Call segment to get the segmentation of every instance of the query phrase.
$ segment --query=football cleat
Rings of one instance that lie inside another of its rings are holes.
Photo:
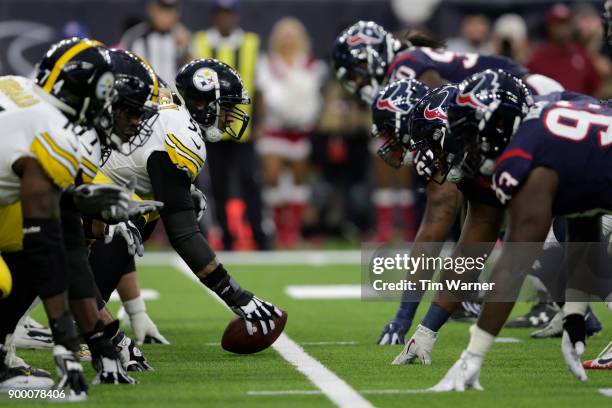
[[[7,351],[0,347],[0,393],[8,392],[9,390],[24,389],[50,389],[54,383],[48,372],[42,370],[34,371],[28,366],[22,360],[15,356],[11,358],[6,357]],[[4,363],[5,359],[10,359],[14,363],[23,362],[23,366],[10,366]]]
[[[14,343],[11,342],[12,335],[7,335],[7,345],[5,345],[6,355],[4,359],[4,363],[10,368],[18,369],[28,371],[30,375],[37,377],[46,378],[50,379],[52,386],[51,374],[47,371],[43,369],[33,367],[26,363],[23,359],[16,355],[16,349]]]
[[[48,349],[53,348],[54,345],[52,336],[49,328],[39,328],[32,325],[20,324],[15,329],[13,336],[13,342],[17,348],[24,349]]]
[[[483,356],[477,355],[464,350],[460,358],[449,370],[443,378],[434,387],[430,388],[430,391],[438,392],[459,391],[461,392],[467,389],[474,389],[480,391],[484,390],[479,381],[480,369],[484,360]]]
[[[431,365],[431,354],[437,337],[437,333],[421,325],[418,325],[417,329],[400,354],[393,360],[392,365],[398,365],[409,364],[416,360],[422,364],[427,365]]]
[[[137,381],[128,375],[125,371],[119,358],[115,359],[101,356],[93,360],[94,369],[98,372],[94,378],[93,384],[137,384]]]
[[[595,359],[591,360],[587,360],[583,362],[583,368],[588,369],[599,369],[612,370],[612,340],[599,354]]]
[[[90,350],[87,344],[79,344],[79,349],[76,353],[77,356],[81,362],[91,362],[92,360],[92,355]]]
[[[411,322],[403,321],[398,319],[394,319],[394,320],[387,324],[384,328],[377,342],[378,345],[394,345],[405,344],[405,333],[409,330]]]
[[[66,391],[64,399],[71,401],[79,401],[87,399],[88,385],[84,376],[82,366],[75,354],[61,345],[56,345],[53,349],[54,359],[59,380],[58,381],[57,389]]]
[[[505,324],[505,327],[510,328],[526,328],[539,327],[549,323],[554,317],[559,310],[559,308],[556,304],[540,302],[534,305],[527,314],[523,315],[511,320]]]
[[[126,371],[135,371],[139,372],[146,371],[154,371],[140,350],[130,338],[126,336],[123,332],[119,332],[113,339],[113,343],[119,352],[119,356],[123,366]]]

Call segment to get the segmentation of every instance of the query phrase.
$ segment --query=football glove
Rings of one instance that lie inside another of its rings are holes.
[[[392,345],[405,344],[405,333],[409,330],[411,322],[403,321],[398,319],[394,319],[384,327],[383,331],[380,336],[377,342],[378,345]]]
[[[200,190],[192,184],[191,187],[191,197],[195,208],[197,221],[200,221],[204,213],[207,209],[207,198],[205,194]]]
[[[132,256],[137,255],[141,258],[144,254],[143,240],[139,230],[131,220],[126,222],[122,222],[115,224],[106,224],[104,236],[104,243],[107,244],[113,241],[116,236],[122,236],[127,245],[128,253]]]
[[[253,296],[247,304],[243,306],[233,306],[232,309],[236,314],[244,319],[248,334],[252,335],[257,332],[258,328],[256,327],[260,326],[264,336],[275,329],[274,315],[281,318],[282,314],[280,310],[270,303]]]
[[[127,375],[119,358],[114,359],[107,357],[101,356],[94,359],[93,365],[97,373],[93,380],[93,384],[135,384],[138,382],[128,375]]]
[[[458,391],[462,392],[466,389],[471,388],[480,391],[484,390],[480,384],[479,379],[481,366],[484,359],[483,357],[464,350],[460,358],[449,370],[440,382],[430,389],[431,391],[438,392]]]
[[[56,345],[53,349],[54,360],[59,380],[56,389],[61,390],[65,389],[66,393],[66,399],[74,401],[85,400],[87,397],[88,385],[84,376],[82,366],[75,354],[64,347],[60,345]]]
[[[418,150],[414,158],[414,162],[416,170],[418,175],[428,180],[431,179],[436,171],[434,163],[434,156],[433,152],[429,148],[424,152]]]
[[[164,206],[164,203],[159,201],[153,200],[134,200],[130,198],[128,202],[128,207],[127,214],[129,219],[136,219],[149,213],[161,210]]]
[[[82,214],[100,219],[108,223],[114,223],[129,220],[129,212],[128,203],[130,200],[130,192],[123,187],[112,184],[84,184],[67,190],[68,193],[72,194],[75,205]]]
[[[129,314],[131,325],[137,345],[141,345],[144,343],[155,343],[169,345],[170,343],[159,331],[155,324],[145,311],[133,314]]]
[[[400,354],[392,362],[393,365],[400,365],[412,363],[416,360],[422,364],[427,365],[431,365],[431,354],[437,338],[437,333],[421,325],[418,325],[417,329]]]
[[[583,316],[579,314],[570,314],[564,318],[562,342],[562,353],[567,366],[574,376],[580,381],[586,381],[587,377],[586,373],[581,362],[581,357],[585,351],[586,337],[586,330]]]
[[[113,343],[117,348],[121,362],[126,371],[135,371],[139,372],[150,371],[154,371],[140,350],[130,338],[126,336],[123,332],[119,332],[113,339]]]

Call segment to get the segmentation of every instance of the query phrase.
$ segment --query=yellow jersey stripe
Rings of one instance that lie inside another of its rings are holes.
[[[31,146],[31,150],[35,155],[43,168],[48,175],[58,187],[65,188],[74,183],[74,178],[76,174],[76,171],[72,171],[56,158],[47,150],[39,139],[34,139],[34,140]]]
[[[194,160],[198,163],[199,167],[202,167],[204,163],[202,159],[195,153],[191,150],[184,146],[172,133],[168,133],[168,135],[170,139],[176,147],[184,153],[188,155]]]
[[[43,138],[55,153],[59,155],[65,159],[74,166],[75,172],[80,167],[78,161],[74,157],[74,156],[69,153],[58,146],[46,132],[40,132]]]
[[[178,153],[173,146],[166,142],[166,149],[172,162],[180,168],[187,169],[190,173],[191,179],[194,180],[197,176],[199,172],[198,167],[191,159],[184,156]]]
[[[88,169],[95,175],[98,171],[98,167],[86,158],[84,157],[82,157],[82,164]]]
[[[96,46],[103,45],[99,42],[94,40],[88,40],[86,41],[81,41],[70,48],[57,60],[52,70],[43,87],[46,92],[51,92],[52,88],[60,74],[63,67],[76,55],[86,49]]]

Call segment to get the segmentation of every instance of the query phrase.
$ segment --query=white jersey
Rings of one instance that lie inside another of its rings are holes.
[[[89,130],[79,136],[79,151],[81,155],[80,165],[81,177],[80,183],[92,183],[95,177],[101,164],[102,151],[97,134],[95,130]]]
[[[12,166],[19,159],[25,157],[36,158],[46,173],[58,187],[64,188],[73,183],[80,164],[79,142],[73,127],[65,116],[49,101],[50,96],[43,91],[32,81],[24,77],[12,76],[2,76],[0,80],[0,127],[2,134],[0,138],[0,208],[19,201],[20,179],[14,172]]]
[[[172,162],[180,169],[186,172],[193,182],[203,167],[206,156],[206,150],[200,128],[191,118],[186,108],[169,104],[160,106],[159,116],[153,126],[152,135],[144,145],[138,148],[129,157],[114,151],[100,170],[114,182],[121,185],[126,185],[132,179],[136,179],[135,191],[140,197],[147,198],[152,197],[153,193],[151,184],[147,169],[147,162],[150,155],[156,151],[167,152]]]

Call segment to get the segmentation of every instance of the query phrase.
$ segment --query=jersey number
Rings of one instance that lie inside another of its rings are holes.
[[[458,53],[450,51],[442,50],[436,50],[424,47],[420,49],[430,58],[435,62],[451,64],[455,59],[461,60],[464,68],[469,69],[473,68],[476,64],[479,57],[479,55],[475,53]]]
[[[591,130],[593,126],[600,128],[598,135],[599,139],[598,142],[600,147],[606,147],[612,144],[612,117],[587,111],[569,107],[558,107],[550,110],[546,115],[545,124],[551,133],[557,136],[574,141],[581,141],[585,139]]]

